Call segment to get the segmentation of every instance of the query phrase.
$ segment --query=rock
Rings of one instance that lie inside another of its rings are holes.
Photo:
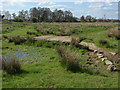
[[[97,53],[98,56],[102,56],[102,54]]]
[[[105,52],[100,51],[99,54],[103,54]]]
[[[106,65],[112,65],[112,62],[108,60],[105,61]]]
[[[102,61],[105,61],[104,57],[103,59],[102,57]]]
[[[97,53],[98,51],[99,50],[94,50],[94,53]]]
[[[113,52],[108,52],[113,55],[113,56],[117,54]]]
[[[113,71],[117,71],[117,68],[113,65],[109,65],[107,69],[108,70]]]
[[[102,58],[105,57],[101,54],[97,54],[98,58]]]
[[[105,58],[102,58],[102,62],[103,61],[107,60],[106,56]]]
[[[103,58],[105,56],[101,55],[103,56],[98,56],[98,58]]]

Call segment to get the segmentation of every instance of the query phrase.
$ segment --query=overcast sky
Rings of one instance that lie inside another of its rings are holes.
[[[56,9],[60,9],[64,11],[65,10],[70,10],[73,14],[75,16],[79,18],[80,17],[83,15],[86,16],[86,15],[90,15],[98,18],[103,18],[105,14],[106,16],[106,18],[112,18],[110,19],[114,18],[117,19],[118,17],[118,0],[1,0],[0,6],[2,11],[5,10],[10,11],[10,13],[14,13],[12,12],[18,13],[18,11],[23,10],[28,10],[33,7],[47,7],[51,9],[52,11]]]

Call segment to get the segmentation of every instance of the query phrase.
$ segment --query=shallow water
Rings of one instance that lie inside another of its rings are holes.
[[[13,56],[14,55],[19,59],[28,59],[26,60],[30,59],[28,60],[40,59],[40,56],[36,55],[36,52],[21,52],[18,51],[14,52]],[[11,55],[9,54],[5,55],[1,55],[5,58],[11,58]]]

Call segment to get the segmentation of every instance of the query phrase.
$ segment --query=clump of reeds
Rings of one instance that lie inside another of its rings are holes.
[[[8,73],[9,74],[16,74],[21,72],[21,64],[17,57],[13,55],[11,55],[7,57],[2,57],[2,69]]]

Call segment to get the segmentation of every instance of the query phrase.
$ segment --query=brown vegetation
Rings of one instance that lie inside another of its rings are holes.
[[[113,28],[107,31],[106,33],[108,37],[115,37],[118,41],[120,38],[120,30],[119,32],[118,27],[114,28]]]
[[[2,60],[2,69],[8,73],[11,74],[20,73],[21,71],[21,65],[17,57],[13,55],[9,56],[7,59],[7,57],[3,57]]]

